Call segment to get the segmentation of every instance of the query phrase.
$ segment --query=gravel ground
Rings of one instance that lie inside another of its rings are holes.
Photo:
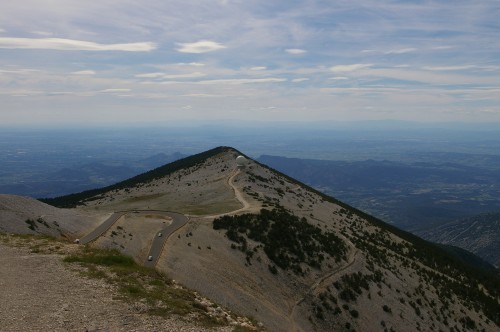
[[[149,315],[144,312],[145,308],[138,304],[130,304],[114,299],[117,294],[113,287],[101,280],[89,279],[80,276],[78,272],[70,270],[64,265],[59,254],[32,254],[28,248],[10,247],[0,243],[0,329],[5,332],[10,331],[163,331],[206,331],[202,328],[178,318],[163,318]],[[218,329],[220,331],[232,331],[230,327]]]

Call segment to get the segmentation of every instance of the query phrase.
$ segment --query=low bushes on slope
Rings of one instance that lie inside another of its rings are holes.
[[[239,244],[238,248],[246,254],[248,263],[258,248],[251,248],[246,238],[258,242],[269,259],[283,270],[292,270],[295,274],[305,275],[304,266],[320,269],[323,262],[330,257],[337,262],[345,258],[347,250],[346,244],[337,236],[331,232],[322,231],[319,227],[312,225],[304,218],[300,219],[281,207],[271,210],[262,209],[259,214],[246,214],[235,216],[224,216],[214,220],[213,229],[225,229],[227,237],[232,241]],[[277,273],[276,269],[270,266],[271,273]]]

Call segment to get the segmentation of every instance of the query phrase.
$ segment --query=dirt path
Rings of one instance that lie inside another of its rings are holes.
[[[355,249],[353,245],[354,251],[353,249],[347,259],[347,263],[330,272],[318,279],[315,283],[311,285],[309,289],[303,297],[296,301],[289,311],[290,331],[293,332],[297,332],[299,331],[293,318],[296,308],[305,300],[308,295],[312,294],[320,287],[323,282],[331,277],[336,275],[342,272],[352,266],[356,261],[356,257],[359,253],[357,249]]]
[[[236,198],[243,206],[243,207],[237,210],[230,212],[232,213],[236,213],[247,210],[249,209],[251,205],[248,201],[246,201],[241,192],[234,184],[234,178],[242,172],[238,169],[228,180],[229,187],[230,186],[233,190]]]
[[[233,215],[242,212],[246,211],[250,211],[252,210],[252,206],[244,197],[242,193],[239,189],[234,183],[234,180],[241,172],[238,168],[228,179],[227,183],[229,187],[233,190],[235,197],[242,205],[242,207],[238,209],[232,211],[219,214],[215,215],[204,216],[201,218],[208,219],[213,219],[227,215]]]

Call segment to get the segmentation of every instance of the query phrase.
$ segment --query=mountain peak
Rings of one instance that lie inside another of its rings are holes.
[[[131,178],[106,187],[90,190],[79,193],[62,196],[54,198],[41,199],[41,201],[54,206],[62,208],[72,208],[81,205],[86,201],[92,200],[97,196],[101,195],[106,192],[122,190],[130,190],[138,186],[142,186],[146,185],[150,182],[160,179],[174,173],[202,164],[208,159],[223,154],[236,158],[236,156],[241,155],[239,151],[231,147],[224,146],[220,146],[173,162],[172,162]]]

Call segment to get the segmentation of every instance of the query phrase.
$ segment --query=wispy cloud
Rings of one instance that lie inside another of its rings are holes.
[[[474,69],[478,67],[474,65],[462,65],[460,66],[434,66],[436,67],[431,66],[427,66],[423,67],[424,70],[435,71],[456,71]]]
[[[167,79],[171,79],[190,78],[204,77],[206,74],[198,72],[189,73],[183,74],[166,74],[161,72],[158,72],[154,73],[147,73],[135,75],[135,77],[140,78],[146,78]]]
[[[202,67],[206,65],[203,63],[195,62],[191,62],[189,63],[177,63],[178,66],[187,66]]]
[[[292,82],[295,83],[304,82],[302,81],[307,81],[310,79],[308,78],[295,78],[297,79],[292,79],[291,83]]]
[[[10,69],[6,70],[0,69],[0,75],[1,73],[12,74],[30,74],[34,72],[40,72],[40,70],[36,69],[23,68],[19,69]]]
[[[47,37],[55,35],[51,32],[43,31],[31,31],[32,34],[37,34],[35,35],[43,36]]]
[[[86,41],[66,39],[56,38],[43,38],[39,39],[29,38],[20,38],[0,37],[0,48],[9,49],[45,49],[67,51],[113,51],[136,52],[146,52],[156,49],[156,44],[149,42],[130,43],[122,44],[102,44]]]
[[[254,66],[256,67],[251,67],[250,70],[255,71],[260,71],[265,70],[268,68],[264,66]]]
[[[90,75],[88,76],[93,75],[94,75],[97,73],[93,70],[81,70],[83,71],[79,71],[71,72],[71,74],[76,75]]]
[[[385,52],[385,54],[403,54],[408,53],[415,52],[419,49],[415,48],[403,48],[401,49],[396,49]]]
[[[352,64],[348,65],[338,65],[331,67],[330,66],[330,71],[337,73],[346,72],[352,72],[361,69],[368,68],[373,66],[373,64]]]
[[[103,93],[113,93],[130,92],[131,90],[132,89],[124,88],[109,88],[107,89],[101,90],[98,92]]]
[[[195,54],[211,52],[226,48],[227,47],[217,42],[206,40],[202,40],[197,42],[191,43],[178,43],[179,48],[175,49],[179,52],[184,53],[195,53]]]
[[[328,79],[333,80],[347,80],[348,78],[349,77],[337,76],[335,77],[331,77]]]
[[[443,46],[438,46],[432,47],[432,49],[437,50],[445,50],[454,48],[457,46],[449,45],[441,45]]]
[[[293,48],[291,49],[287,49],[284,51],[290,54],[297,55],[298,55],[307,53],[307,50],[301,49]]]
[[[239,79],[221,79],[209,80],[199,81],[198,84],[227,84],[232,85],[247,84],[266,83],[270,83],[283,82],[288,80],[284,78],[267,78],[255,79],[241,78]]]

